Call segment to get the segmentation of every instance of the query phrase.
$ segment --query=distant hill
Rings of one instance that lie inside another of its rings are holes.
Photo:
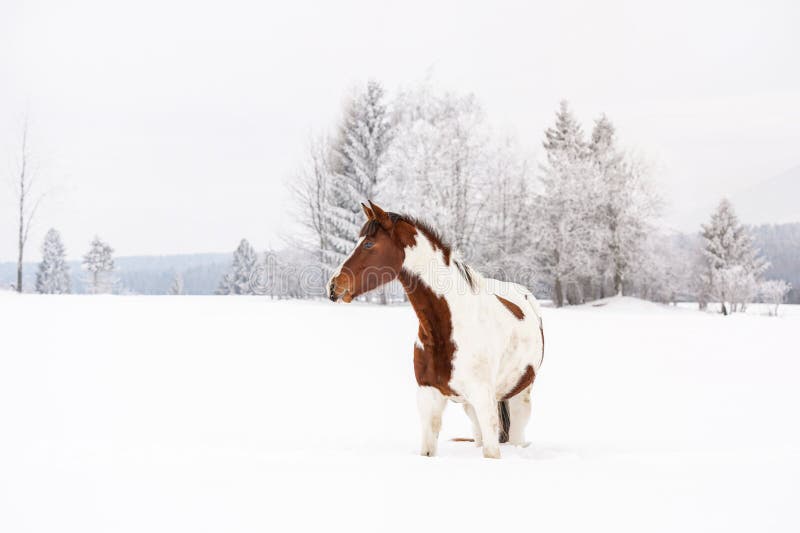
[[[159,256],[132,256],[115,258],[117,283],[114,292],[150,295],[167,294],[177,272],[184,277],[184,293],[189,294],[213,294],[232,260],[232,253],[206,253]],[[765,224],[750,227],[755,239],[755,244],[771,265],[765,273],[766,279],[784,279],[794,286],[789,296],[790,303],[800,303],[800,223],[786,224]],[[669,236],[674,242],[674,249],[692,250],[697,249],[699,236],[697,232],[675,232]],[[73,261],[69,263],[71,272],[73,293],[86,293],[85,275],[78,261]],[[16,264],[11,262],[0,263],[0,288],[7,288],[16,280]],[[26,263],[24,285],[26,291],[33,292],[35,285],[36,263]]]
[[[779,175],[761,182],[754,186],[735,194],[730,198],[738,215],[743,222],[749,224],[776,224],[800,222],[800,165]]]
[[[767,279],[782,279],[791,283],[793,288],[788,297],[789,303],[800,303],[800,222],[790,224],[769,224],[751,227],[756,246],[766,259],[770,260],[770,266],[764,274]]]
[[[222,253],[209,253],[205,254],[190,254],[159,256],[132,256],[115,258],[117,282],[115,292],[142,294],[167,294],[176,273],[182,273],[184,280],[184,293],[189,294],[213,294],[223,274],[230,265],[232,254]],[[85,275],[79,261],[70,261],[69,264],[72,280],[73,293],[86,293]],[[0,287],[9,287],[16,279],[16,263],[6,262],[0,264]],[[25,263],[23,286],[26,291],[33,292],[35,285],[36,263]]]

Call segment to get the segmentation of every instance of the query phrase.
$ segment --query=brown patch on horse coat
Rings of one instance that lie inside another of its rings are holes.
[[[513,397],[518,394],[522,391],[527,387],[533,383],[535,376],[534,368],[530,365],[528,365],[525,371],[511,391],[504,396],[501,400],[507,400]]]
[[[525,315],[521,308],[512,302],[498,295],[495,295],[498,300],[519,320],[523,320]]]
[[[540,364],[540,365],[543,363],[544,353],[545,342],[543,330],[543,327],[540,322],[540,331],[542,343],[542,358]]]
[[[458,395],[449,385],[452,373],[452,362],[456,347],[452,337],[452,325],[450,309],[445,299],[437,295],[424,283],[408,272],[402,271],[399,278],[405,289],[419,321],[419,343],[414,346],[414,370],[418,386],[432,386],[447,396]]]

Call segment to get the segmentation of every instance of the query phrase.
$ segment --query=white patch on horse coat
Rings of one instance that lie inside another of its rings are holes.
[[[452,257],[449,265],[445,264],[443,254],[421,232],[417,232],[415,246],[406,247],[403,268],[419,277],[437,296],[444,297],[450,309],[452,325],[452,336],[456,349],[453,356],[450,386],[475,408],[476,417],[481,424],[485,457],[499,457],[498,438],[496,427],[497,421],[496,402],[513,389],[530,364],[537,374],[543,358],[543,344],[540,329],[542,325],[539,306],[532,294],[522,285],[485,278],[473,270],[473,289],[455,265],[456,259]],[[517,305],[525,314],[520,321],[497,299],[497,295]],[[516,441],[523,437],[515,431]]]

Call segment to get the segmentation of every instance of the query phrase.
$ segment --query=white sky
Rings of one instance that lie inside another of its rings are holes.
[[[696,223],[691,211],[800,163],[800,2],[563,2],[301,2],[109,2],[0,0],[0,260],[15,259],[13,204],[9,182],[23,114],[28,107],[41,186],[54,189],[31,235],[29,258],[36,259],[43,234],[52,225],[61,230],[71,257],[82,255],[95,232],[110,242],[119,255],[232,251],[244,235],[259,249],[279,242],[278,234],[291,229],[284,183],[298,165],[311,133],[329,128],[347,91],[373,76],[392,90],[422,80],[430,70],[440,87],[476,94],[496,127],[516,133],[523,144],[536,151],[561,97],[569,99],[588,130],[592,118],[604,111],[615,121],[623,143],[644,153],[658,165],[657,180],[670,205],[666,221],[682,227]]]

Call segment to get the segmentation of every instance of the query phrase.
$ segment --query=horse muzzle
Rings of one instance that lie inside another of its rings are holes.
[[[352,301],[353,297],[351,290],[349,288],[345,288],[341,286],[337,283],[337,278],[332,278],[329,283],[328,288],[328,297],[332,302],[336,302],[341,299],[344,303],[349,303]]]

